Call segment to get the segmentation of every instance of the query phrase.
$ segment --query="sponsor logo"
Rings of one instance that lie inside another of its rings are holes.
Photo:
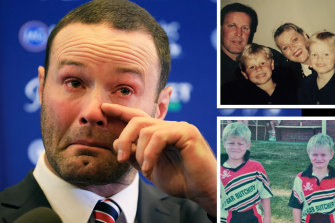
[[[189,102],[191,99],[191,94],[193,87],[191,83],[185,82],[181,82],[177,83],[173,82],[171,82],[167,84],[167,85],[172,87],[173,89],[169,105],[169,111],[179,112],[182,108],[182,105]]]
[[[34,164],[36,164],[38,160],[39,157],[44,150],[44,147],[42,139],[36,139],[31,142],[28,147],[27,154],[30,161]]]
[[[23,110],[29,113],[33,113],[36,112],[40,108],[39,99],[39,95],[38,91],[39,83],[38,77],[36,77],[34,78],[28,82],[25,88],[25,96],[31,101],[30,103],[26,103],[23,108],[25,109]]]
[[[164,21],[160,21],[159,23],[163,28],[167,34],[170,44],[170,50],[171,58],[174,59],[178,58],[180,57],[182,53],[182,49],[181,45],[177,42],[179,39],[179,33],[178,31],[180,27],[180,25],[178,22],[174,22],[168,23]]]
[[[29,21],[26,23],[20,28],[19,33],[19,41],[24,49],[25,49],[30,52],[40,52],[44,50],[45,50],[49,33],[49,27],[45,24],[43,22],[37,21]]]

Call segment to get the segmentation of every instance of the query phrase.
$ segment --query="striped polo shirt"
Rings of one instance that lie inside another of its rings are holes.
[[[261,210],[260,210],[259,206],[261,199],[269,198],[273,196],[272,192],[271,192],[268,179],[265,171],[263,167],[258,161],[248,160],[236,168],[230,168],[226,161],[221,168],[220,174],[221,184],[221,222],[230,222],[236,212],[235,218],[241,216],[237,213],[247,212],[254,216],[255,222],[262,222]],[[242,220],[236,222],[243,222]]]
[[[313,173],[312,166],[311,164],[304,172],[300,172],[295,178],[293,187],[289,203],[289,206],[295,208],[302,210],[301,216],[304,223],[314,222],[331,223],[335,223],[335,171],[331,166],[327,166],[329,171],[328,175],[320,181]]]

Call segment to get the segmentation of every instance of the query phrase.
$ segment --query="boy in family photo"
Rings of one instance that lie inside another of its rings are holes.
[[[289,206],[293,208],[293,213],[294,223],[306,222],[307,223],[330,223],[335,221],[335,172],[333,168],[328,165],[334,154],[334,144],[333,140],[330,136],[320,133],[319,134],[312,136],[307,145],[307,151],[311,164],[304,172],[300,172],[295,178],[291,196],[289,202]]]
[[[238,59],[240,68],[245,80],[241,80],[238,84],[225,89],[226,95],[230,95],[229,100],[227,97],[227,104],[297,104],[295,86],[291,83],[287,81],[279,81],[284,79],[279,77],[280,73],[275,74],[274,69],[274,64],[273,55],[270,49],[264,46],[253,43],[246,45]]]
[[[317,72],[315,72],[303,80],[302,84],[298,91],[298,104],[335,104],[335,79],[334,75],[335,71],[335,34],[325,31],[323,32],[318,32],[312,35],[308,42],[308,48],[310,56],[311,67]]]
[[[249,149],[251,145],[251,131],[245,124],[238,122],[234,122],[225,127],[222,134],[222,141],[227,153],[222,156],[222,164],[220,172],[220,177],[221,181],[220,185],[221,189],[221,222],[234,223],[257,223],[262,222],[267,223],[271,223],[271,214],[270,199],[273,195],[269,186],[269,181],[266,173],[262,165],[258,161],[249,160]],[[260,205],[262,205],[264,213],[263,220],[261,215]]]

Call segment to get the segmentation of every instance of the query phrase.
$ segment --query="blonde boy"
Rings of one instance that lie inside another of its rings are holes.
[[[262,165],[258,161],[249,160],[249,150],[251,143],[251,133],[248,127],[242,123],[238,122],[233,122],[235,123],[228,124],[223,131],[222,137],[222,141],[227,153],[223,158],[220,173],[221,185],[221,222],[236,223],[260,223],[258,222],[271,223],[270,197],[273,196],[269,186],[269,182],[265,171]],[[264,212],[264,219],[262,220],[261,212],[259,208],[261,202]]]
[[[311,164],[304,172],[300,172],[295,179],[291,197],[288,205],[293,208],[294,223],[306,222],[307,223],[330,223],[335,221],[335,173],[333,168],[328,165],[334,154],[334,143],[332,138],[327,135],[319,133],[310,139],[307,146],[307,152],[311,162]]]
[[[242,74],[249,81],[245,81],[243,87],[241,97],[237,99],[238,103],[245,104],[296,104],[297,101],[296,96],[296,90],[293,86],[293,83],[289,83],[284,77],[285,75],[281,73],[277,73],[276,81],[275,82],[273,74],[274,68],[274,62],[273,55],[270,49],[264,46],[253,43],[247,45],[243,50],[239,58],[238,59]]]
[[[258,87],[266,92],[270,95],[275,91],[276,83],[272,79],[272,72],[274,69],[274,64],[273,55],[269,48],[264,46],[252,43],[246,46],[242,52],[241,56],[239,58],[239,62],[242,73],[245,78],[248,79]]]
[[[325,31],[323,32],[318,32],[312,35],[308,42],[308,48],[310,56],[310,60],[311,66],[316,72],[304,79],[299,89],[298,96],[298,102],[301,104],[335,104],[335,97],[333,97],[335,93],[335,75],[334,77],[335,69],[335,34]]]

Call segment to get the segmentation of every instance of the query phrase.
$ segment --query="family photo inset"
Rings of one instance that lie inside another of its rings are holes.
[[[310,108],[316,105],[320,107],[330,107],[335,105],[335,78],[335,23],[331,19],[335,3],[328,0],[323,0],[319,2],[298,0],[293,3],[287,0],[281,1],[268,1],[260,0],[250,1],[242,0],[238,1],[226,0],[221,0],[220,23],[220,73],[218,77],[219,95],[218,100],[222,108],[231,107],[278,107],[299,108],[303,107]],[[311,19],[311,14],[318,16]]]

